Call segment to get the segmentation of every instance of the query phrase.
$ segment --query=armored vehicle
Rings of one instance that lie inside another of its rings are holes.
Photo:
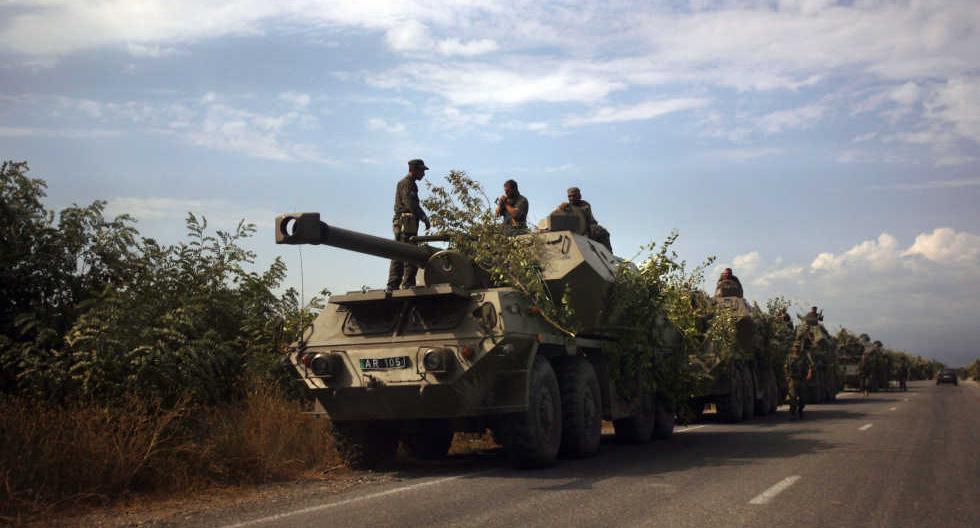
[[[709,380],[693,396],[690,403],[696,414],[700,414],[708,403],[714,404],[720,418],[726,421],[737,422],[750,419],[756,415],[765,415],[775,411],[780,401],[779,386],[776,375],[778,366],[774,352],[770,344],[760,310],[740,296],[718,296],[710,298],[702,292],[696,292],[695,300],[704,316],[700,324],[702,330],[706,330],[708,322],[722,310],[728,310],[735,320],[735,350],[718,350],[710,343],[705,341],[705,352],[700,358]]]
[[[801,322],[797,329],[796,340],[804,350],[810,354],[814,362],[813,375],[806,385],[805,399],[807,403],[821,403],[835,401],[837,393],[842,389],[842,376],[839,370],[840,366],[837,360],[836,347],[836,342],[819,320],[812,320],[803,316],[797,315]]]
[[[318,212],[281,215],[276,221],[276,241],[281,244],[323,244],[384,258],[414,262],[420,266],[419,287],[393,291],[373,290],[334,295],[290,355],[292,365],[332,421],[339,448],[350,466],[379,467],[392,462],[400,442],[413,457],[430,458],[446,455],[455,432],[482,432],[489,428],[520,468],[553,464],[557,456],[586,457],[599,450],[602,419],[613,421],[617,437],[636,443],[671,435],[674,421],[673,403],[663,394],[641,389],[643,380],[611,379],[609,359],[602,345],[617,336],[615,330],[603,328],[602,305],[619,266],[627,264],[610,253],[605,246],[582,235],[584,229],[577,216],[553,212],[540,232],[521,236],[540,238],[542,277],[553,295],[565,299],[573,308],[579,332],[572,336],[548,323],[516,287],[491,287],[486,274],[467,256],[453,250],[395,241],[334,227],[321,221]],[[680,353],[680,333],[664,319],[649,324],[659,332],[662,346],[652,357]]]
[[[860,368],[861,366],[861,360],[864,350],[864,346],[857,337],[843,329],[838,334],[836,339],[837,349],[837,356],[841,367],[842,377],[842,389],[856,389],[860,390],[862,388]]]

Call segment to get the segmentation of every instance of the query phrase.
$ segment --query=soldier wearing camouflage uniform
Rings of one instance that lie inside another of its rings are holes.
[[[393,225],[393,232],[396,241],[405,242],[410,242],[413,236],[417,236],[420,222],[424,224],[427,230],[431,227],[427,216],[420,206],[417,182],[425,176],[425,171],[429,169],[421,159],[413,159],[408,162],[408,174],[397,183],[395,195]],[[405,289],[415,287],[417,266],[412,263],[392,260],[390,264],[387,286],[388,291],[400,288]]]
[[[805,400],[806,383],[813,377],[814,362],[808,351],[802,350],[800,345],[794,345],[787,356],[785,364],[785,370],[787,381],[788,393],[787,397],[789,402],[791,419],[802,419]]]

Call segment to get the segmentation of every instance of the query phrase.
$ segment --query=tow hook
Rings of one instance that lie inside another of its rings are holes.
[[[368,374],[364,374],[367,379],[366,388],[370,390],[378,389],[384,386],[384,383],[380,380]]]

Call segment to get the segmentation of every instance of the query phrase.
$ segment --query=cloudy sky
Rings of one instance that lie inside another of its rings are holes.
[[[694,263],[711,254],[736,268],[750,298],[786,295],[800,306],[821,305],[829,325],[869,333],[891,346],[961,365],[976,356],[980,300],[980,16],[975,0],[822,0],[613,2],[305,0],[212,2],[204,0],[0,1],[0,157],[30,160],[34,176],[48,180],[51,207],[106,198],[112,211],[133,213],[145,233],[172,242],[182,237],[184,215],[191,210],[226,228],[244,216],[262,229],[251,245],[264,265],[280,254],[290,266],[290,284],[299,286],[299,249],[273,245],[272,218],[278,211],[320,211],[328,222],[380,235],[388,235],[394,184],[410,158],[423,157],[436,181],[451,169],[465,169],[496,194],[505,178],[517,178],[537,220],[562,200],[566,186],[578,185],[610,232],[617,253],[631,257],[639,246],[679,228],[681,254]],[[307,295],[325,287],[335,291],[383,285],[388,263],[327,248],[306,248],[303,254]]]

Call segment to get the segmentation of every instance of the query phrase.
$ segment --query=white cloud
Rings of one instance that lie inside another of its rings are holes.
[[[785,110],[776,111],[765,115],[758,119],[759,126],[768,133],[777,133],[788,129],[807,128],[813,126],[823,116],[827,109],[824,104],[816,103]]]
[[[917,102],[920,96],[920,90],[918,86],[915,82],[910,81],[892,90],[889,95],[892,100],[903,105],[911,105]]]
[[[900,255],[905,256],[920,256],[937,263],[950,264],[958,263],[967,264],[980,262],[980,237],[967,232],[958,232],[950,228],[937,228],[931,233],[923,233],[918,235],[912,245]]]
[[[79,139],[98,139],[121,136],[121,131],[110,129],[74,129],[0,126],[0,137],[17,138],[33,137],[48,138]]]
[[[720,149],[711,152],[710,155],[720,159],[732,161],[744,161],[776,155],[782,152],[781,149],[769,147],[745,147],[743,148]]]
[[[489,39],[480,39],[468,41],[461,41],[454,38],[441,40],[435,48],[442,54],[448,56],[458,55],[461,56],[474,56],[489,53],[498,50],[499,46],[495,40]]]
[[[390,123],[384,119],[380,118],[370,118],[367,123],[367,129],[374,131],[381,131],[393,134],[399,134],[405,131],[406,128],[404,124],[400,123]]]
[[[757,251],[751,251],[749,253],[738,255],[733,258],[733,267],[746,275],[750,275],[754,273],[760,264],[760,253]]]
[[[308,94],[292,91],[287,91],[279,94],[279,99],[298,108],[304,108],[308,106],[312,98]]]
[[[128,53],[132,56],[138,58],[159,58],[175,56],[181,54],[177,48],[173,47],[162,46],[158,44],[143,44],[131,42],[127,44]]]
[[[837,272],[849,267],[869,268],[878,271],[889,269],[894,267],[898,264],[897,259],[899,255],[897,238],[889,234],[883,233],[875,240],[868,240],[856,245],[840,255],[828,252],[820,253],[813,261],[810,266],[812,271]]]
[[[884,189],[908,191],[955,189],[980,186],[980,177],[974,178],[957,179],[943,180],[929,180],[921,182],[907,183],[900,183],[884,185],[880,185],[869,187],[873,190],[879,190]]]
[[[648,101],[634,105],[618,107],[607,106],[601,107],[590,114],[585,116],[574,116],[566,118],[564,122],[566,126],[578,126],[591,124],[630,121],[653,119],[670,113],[703,107],[708,104],[708,100],[703,98],[679,98],[672,99]]]
[[[392,28],[387,31],[385,36],[387,44],[392,50],[402,52],[427,50],[433,47],[434,43],[430,35],[430,29],[422,23],[412,20]]]
[[[444,97],[454,106],[514,106],[537,102],[557,103],[564,102],[596,102],[612,92],[624,88],[624,84],[601,78],[584,76],[579,72],[559,66],[549,70],[541,64],[526,65],[521,67],[505,68],[486,63],[471,63],[449,64],[423,62],[407,64],[381,74],[373,74],[368,77],[369,83],[378,87],[392,89],[409,89],[438,94]]]
[[[250,223],[262,224],[274,218],[276,213],[270,210],[243,207],[225,200],[209,200],[163,197],[116,197],[108,201],[106,210],[107,216],[127,214],[141,221],[172,220],[183,220],[190,213],[206,218],[211,225],[232,226],[243,220]]]

